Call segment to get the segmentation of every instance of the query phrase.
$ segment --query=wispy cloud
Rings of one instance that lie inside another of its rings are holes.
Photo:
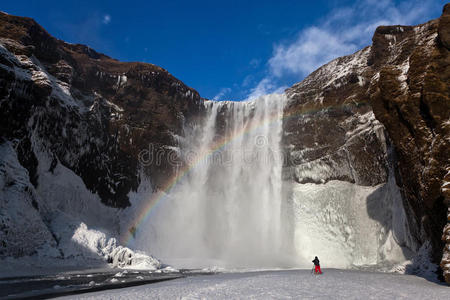
[[[353,52],[359,47],[355,42],[344,40],[331,32],[322,28],[316,27],[309,27],[301,32],[293,43],[285,45],[277,45],[274,49],[273,55],[269,60],[270,74],[276,77],[281,77],[287,73],[303,75],[309,73],[324,63],[336,57]]]
[[[263,93],[269,93],[279,90],[283,78],[289,76],[300,80],[320,66],[337,57],[350,54],[367,45],[371,44],[371,38],[377,26],[395,24],[412,25],[428,20],[434,11],[439,11],[441,4],[433,0],[414,0],[397,2],[390,0],[360,0],[349,6],[334,9],[325,17],[313,25],[302,30],[289,42],[275,44],[272,57],[267,62],[267,74],[254,88],[250,90],[248,98],[252,98]]]
[[[246,87],[250,86],[250,85],[254,80],[254,76],[251,74],[250,74],[246,76],[242,82],[241,86],[245,88]]]
[[[271,93],[281,93],[288,87],[284,85],[278,85],[269,77],[265,77],[252,89],[251,89],[250,93],[247,97],[248,100],[252,99]]]
[[[106,25],[110,23],[111,21],[111,16],[107,14],[103,16],[102,23]]]
[[[393,1],[387,0],[366,0],[357,2],[351,7],[340,8],[333,11],[326,17],[320,25],[309,27],[301,31],[293,42],[286,44],[279,44],[274,47],[273,55],[269,61],[271,73],[278,78],[289,73],[301,75],[307,75],[318,67],[334,58],[351,53],[371,43],[370,39],[377,26],[395,24],[414,24],[429,14],[435,1],[404,1],[397,4]]]
[[[213,100],[217,101],[219,100],[223,100],[223,97],[230,92],[231,92],[231,89],[229,88],[222,88],[219,92],[219,93],[214,96],[213,99]]]

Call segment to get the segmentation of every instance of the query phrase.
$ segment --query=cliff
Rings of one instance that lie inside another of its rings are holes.
[[[283,142],[291,157],[286,165],[286,177],[291,179],[299,185],[310,182],[323,184],[330,180],[339,180],[366,186],[374,186],[388,182],[389,170],[393,171],[396,184],[400,189],[406,211],[410,211],[408,224],[413,244],[420,245],[430,239],[432,247],[432,262],[441,264],[446,280],[450,281],[449,246],[448,201],[450,106],[449,97],[449,7],[447,3],[441,18],[416,26],[379,26],[373,37],[373,44],[351,55],[339,58],[319,68],[301,82],[289,88],[286,92],[290,100],[285,110],[284,135]]]
[[[370,91],[370,102],[376,117],[383,123],[394,145],[398,158],[398,176],[400,180],[404,197],[414,210],[416,219],[431,239],[434,251],[434,261],[439,262],[442,258],[441,265],[446,281],[450,283],[450,245],[448,208],[450,203],[448,186],[450,167],[450,97],[450,52],[450,3],[444,7],[442,16],[437,20],[401,33],[389,27],[378,27],[373,39],[374,55],[380,57],[379,79],[373,82]],[[402,52],[396,52],[388,48],[386,34],[392,34],[398,44],[402,45]],[[430,38],[423,39],[424,35]]]
[[[161,164],[167,162],[168,149],[177,146],[176,136],[180,135],[186,115],[193,116],[201,111],[199,94],[175,78],[165,70],[154,65],[142,63],[122,63],[83,45],[68,44],[53,37],[33,20],[0,13],[1,66],[0,71],[1,124],[0,135],[7,140],[16,140],[20,163],[28,170],[33,184],[37,185],[37,162],[31,147],[31,135],[39,137],[43,147],[53,154],[53,166],[58,162],[72,170],[81,177],[88,188],[93,192],[97,192],[105,204],[116,207],[125,207],[129,205],[127,194],[139,186],[138,165],[139,153],[144,149],[149,149],[149,156],[159,154]],[[149,164],[144,172],[151,176],[155,190],[172,175],[174,166]]]
[[[94,257],[105,256],[110,261],[126,259],[128,264],[137,257],[115,244],[121,225],[120,209],[131,206],[130,198],[137,190],[141,182],[151,178],[151,189],[158,190],[175,172],[179,162],[177,149],[186,117],[194,119],[205,110],[199,94],[161,68],[151,64],[120,62],[83,45],[68,44],[51,36],[35,20],[0,13],[0,221],[0,257],[21,257],[38,253],[55,258]],[[85,244],[89,236],[97,242],[90,246]]]

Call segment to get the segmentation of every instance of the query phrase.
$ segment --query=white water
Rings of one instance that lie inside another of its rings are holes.
[[[381,265],[386,262],[393,264],[405,261],[405,252],[398,244],[411,246],[412,242],[408,241],[409,231],[399,192],[394,182],[374,187],[363,187],[348,182],[334,181],[324,184],[302,184],[282,180],[283,155],[281,147],[283,106],[286,100],[284,95],[267,95],[250,102],[206,102],[207,116],[201,123],[185,128],[185,137],[180,140],[182,158],[194,166],[152,211],[150,218],[139,228],[134,241],[134,247],[148,251],[166,263],[179,267],[190,267],[261,268],[309,266],[313,257],[317,254],[328,267],[348,267],[354,265]],[[315,169],[310,172],[321,173]]]
[[[197,158],[201,159],[172,191],[154,210],[145,227],[147,231],[145,241],[151,253],[169,263],[194,267],[212,265],[230,267],[275,267],[283,264],[284,254],[282,235],[283,225],[281,191],[281,176],[282,160],[280,146],[282,123],[282,113],[285,95],[269,95],[250,102],[206,102],[207,118],[203,123],[185,129],[187,137],[181,141],[183,158],[187,162]],[[215,153],[210,151],[222,145]]]

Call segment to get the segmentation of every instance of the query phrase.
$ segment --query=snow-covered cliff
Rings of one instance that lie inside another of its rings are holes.
[[[118,265],[146,264],[150,268],[158,267],[159,263],[148,255],[147,258],[119,245],[117,241],[120,232],[121,208],[130,206],[129,194],[138,189],[142,177],[151,176],[151,189],[157,189],[176,170],[163,157],[170,152],[162,150],[177,147],[176,135],[180,134],[186,113],[193,117],[202,112],[198,92],[187,87],[164,70],[153,65],[136,63],[122,63],[98,53],[86,46],[69,44],[54,38],[33,20],[0,13],[0,140],[1,146],[0,169],[0,208],[0,257],[7,258],[34,255],[76,265],[76,260],[91,259],[101,264],[103,260]],[[145,149],[159,153],[161,164],[144,166],[139,163],[139,153]]]

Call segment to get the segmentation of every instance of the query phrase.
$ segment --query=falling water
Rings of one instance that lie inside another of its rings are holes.
[[[147,228],[150,228],[149,240],[150,248],[155,255],[170,263],[187,266],[218,265],[229,267],[243,267],[256,266],[260,267],[279,266],[283,264],[283,247],[282,234],[284,218],[282,214],[281,180],[282,158],[280,145],[284,95],[267,95],[253,101],[239,102],[206,102],[207,116],[202,124],[190,125],[185,128],[185,137],[181,142],[181,153],[183,159],[194,166],[177,186],[155,210]]]

